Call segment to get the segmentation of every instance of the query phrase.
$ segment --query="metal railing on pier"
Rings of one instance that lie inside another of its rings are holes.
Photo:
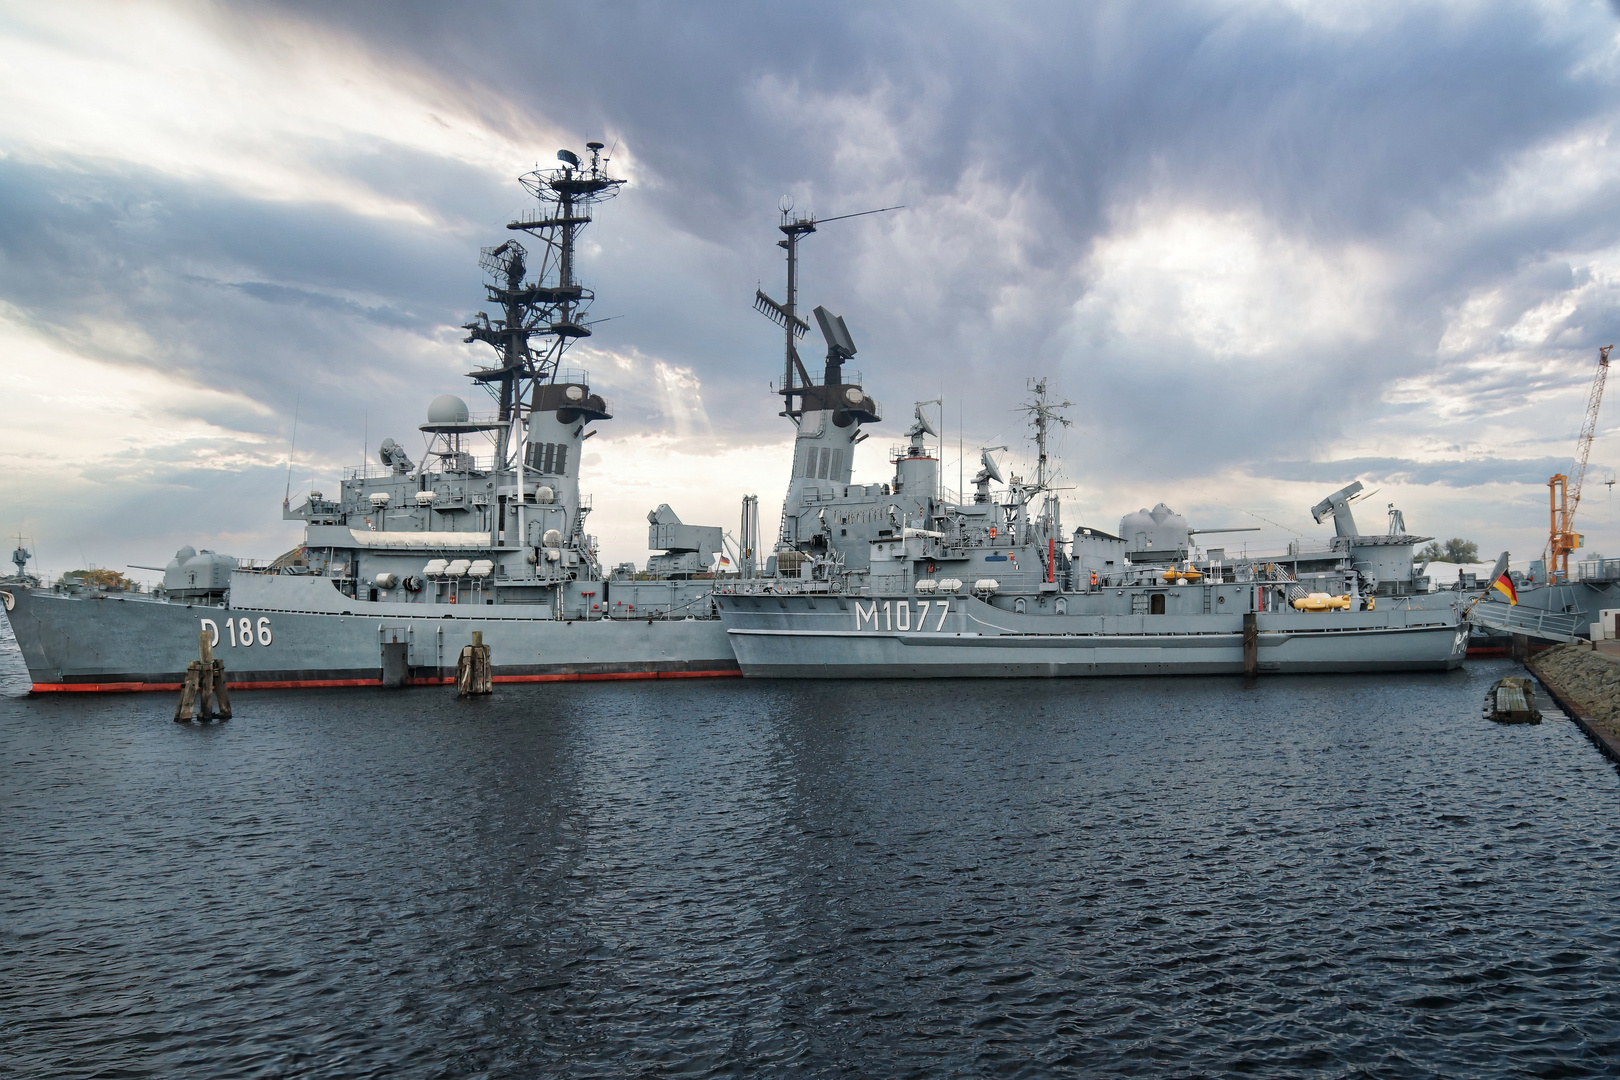
[[[1596,559],[1576,563],[1572,570],[1571,579],[1578,581],[1611,581],[1620,579],[1620,559]]]

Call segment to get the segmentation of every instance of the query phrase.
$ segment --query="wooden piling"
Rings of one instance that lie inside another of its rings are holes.
[[[1243,670],[1246,677],[1256,676],[1258,669],[1258,616],[1254,611],[1244,614],[1242,646],[1243,652]]]
[[[212,662],[214,678],[214,691],[217,705],[216,712],[217,720],[229,720],[232,716],[232,709],[229,697],[225,670],[222,659],[214,658]]]
[[[197,718],[202,721],[214,719],[217,715],[213,658],[208,653],[206,638],[204,644],[204,659],[195,663],[199,666],[199,688],[197,698]]]
[[[484,644],[482,631],[473,631],[471,644],[463,648],[458,659],[456,685],[460,696],[492,694],[493,687],[490,647]]]
[[[191,721],[199,688],[200,670],[200,662],[193,661],[187,667],[183,682],[181,694],[174,717],[175,723],[185,723]]]
[[[194,712],[197,719],[205,721],[210,719],[229,720],[232,714],[223,662],[213,656],[210,636],[205,628],[199,631],[199,660],[188,663],[174,720],[181,723],[192,721]]]

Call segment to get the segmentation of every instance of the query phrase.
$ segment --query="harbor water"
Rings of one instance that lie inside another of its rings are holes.
[[[25,696],[27,680],[3,619],[0,626],[0,1075],[11,1077],[1024,1076],[1613,1076],[1620,1057],[1620,776],[1567,721],[1499,728],[1479,716],[1485,687],[1512,668],[1495,660],[1433,675],[1197,679],[797,683],[716,680],[499,686],[491,699],[459,700],[448,689],[240,692],[234,721],[212,726],[174,725],[172,694]]]

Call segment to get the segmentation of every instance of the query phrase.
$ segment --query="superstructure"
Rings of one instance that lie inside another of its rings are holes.
[[[1362,487],[1354,482],[1312,508],[1317,522],[1332,521],[1335,537],[1318,547],[1295,545],[1284,555],[1259,559],[1201,546],[1188,522],[1164,505],[1124,516],[1117,535],[1084,526],[1068,534],[1063,527],[1047,442],[1052,426],[1068,422],[1039,381],[1027,408],[1038,449],[1035,476],[1005,475],[993,448],[983,448],[971,496],[943,488],[937,428],[920,402],[886,483],[861,483],[852,478],[853,451],[882,412],[847,365],[858,350],[843,320],[820,306],[814,313],[828,351],[820,380],[813,381],[795,347],[809,327],[797,314],[796,245],[817,223],[784,210],[781,226],[789,266],[787,304],[758,293],[755,304],[786,329],[782,412],[795,426],[795,454],[776,550],[756,578],[719,584],[717,601],[744,675],[791,677],[932,677],[1446,669],[1462,662],[1468,637],[1463,596],[1430,592],[1413,564],[1413,546],[1431,538],[1409,535],[1398,511],[1384,533],[1362,533],[1350,506]]]
[[[617,193],[623,182],[609,174],[600,143],[592,142],[584,158],[564,149],[556,165],[521,177],[535,210],[507,227],[517,235],[481,252],[489,304],[465,325],[467,343],[490,347],[468,376],[489,404],[475,411],[460,397],[443,393],[428,406],[417,453],[391,438],[381,440],[376,463],[348,470],[332,497],[318,491],[282,506],[283,517],[304,523],[303,544],[267,565],[246,564],[224,554],[184,547],[170,563],[155,595],[63,584],[50,589],[7,588],[3,598],[36,690],[145,689],[177,685],[202,627],[220,650],[234,686],[317,686],[446,682],[474,629],[492,646],[496,681],[736,674],[736,664],[711,602],[713,562],[724,544],[721,528],[687,525],[665,504],[649,513],[649,539],[658,551],[645,568],[603,566],[587,525],[593,502],[581,489],[582,448],[613,410],[584,372],[566,365],[570,346],[589,335],[592,294],[577,278],[576,243],[594,208]]]

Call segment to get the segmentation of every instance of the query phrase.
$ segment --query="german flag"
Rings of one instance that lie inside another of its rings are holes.
[[[1517,592],[1508,574],[1505,570],[1492,582],[1492,587],[1507,597],[1510,605],[1517,605]]]

